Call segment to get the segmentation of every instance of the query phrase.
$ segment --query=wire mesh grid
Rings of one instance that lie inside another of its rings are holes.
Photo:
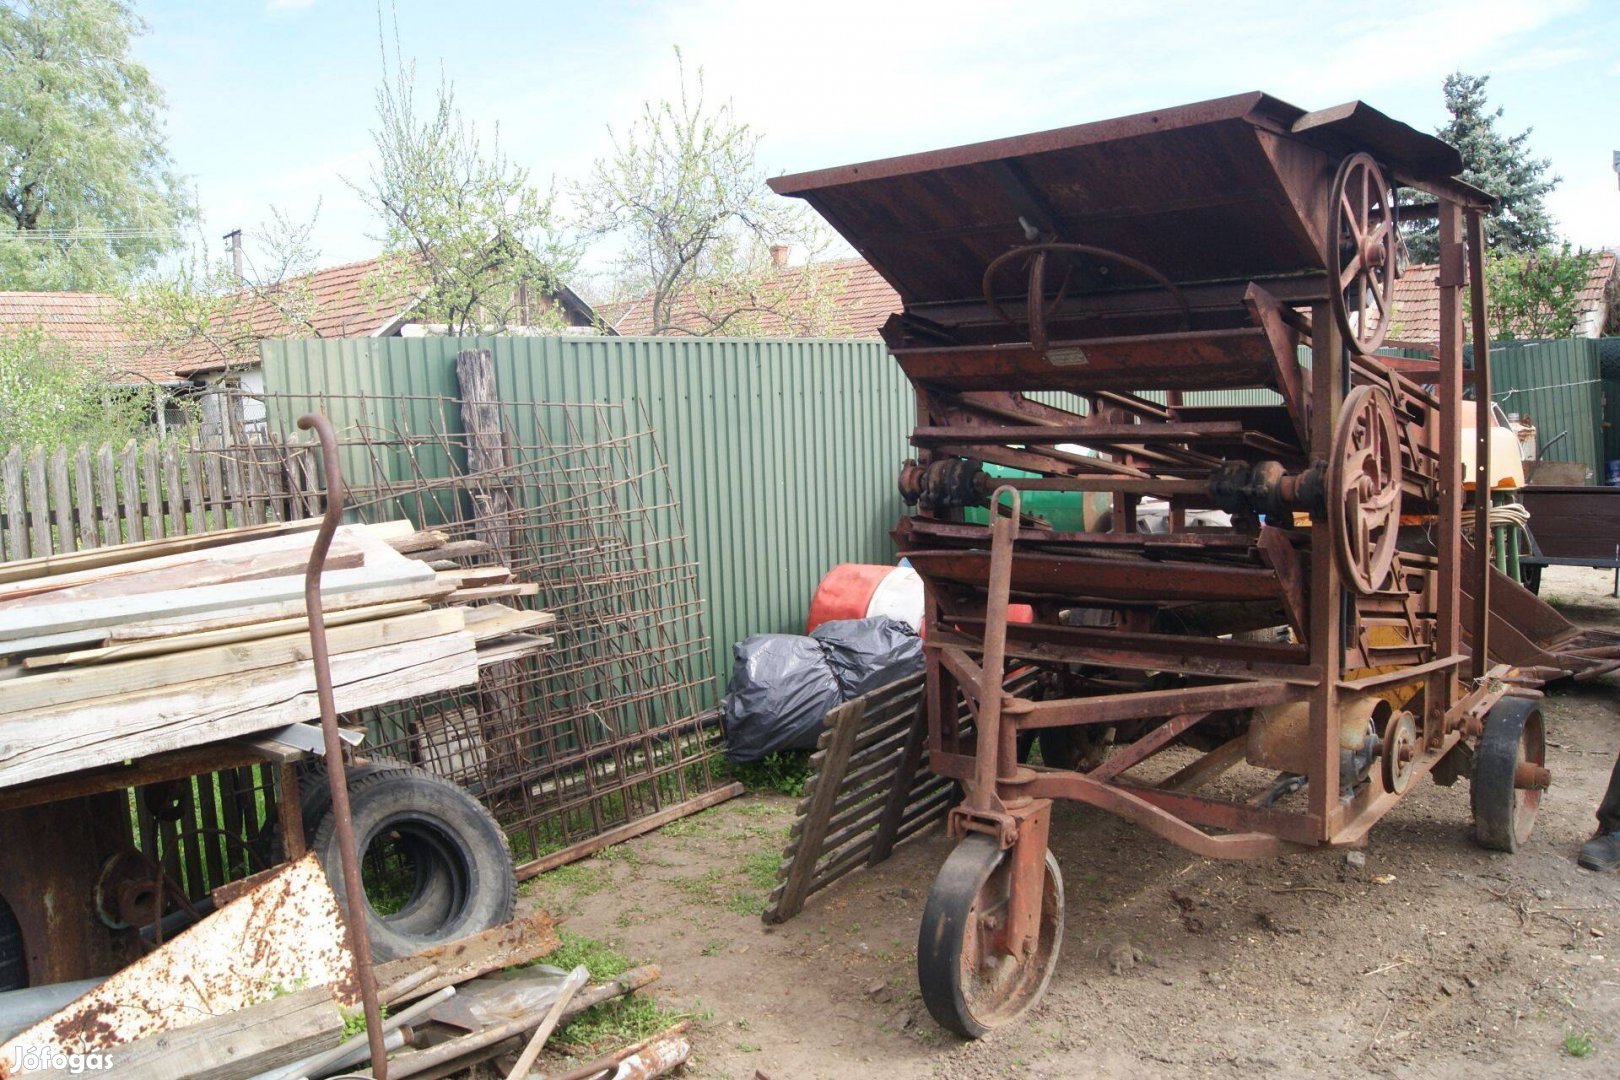
[[[300,447],[292,425],[303,412],[322,411],[338,429],[352,521],[376,522],[407,518],[419,529],[443,532],[453,551],[474,550],[460,565],[505,565],[517,580],[539,586],[535,597],[500,599],[553,613],[552,642],[539,655],[485,666],[476,690],[432,695],[346,719],[367,725],[371,754],[414,762],[475,792],[503,823],[519,861],[547,854],[705,794],[719,785],[714,758],[720,747],[718,712],[699,707],[707,638],[697,576],[666,465],[648,418],[611,403],[501,402],[497,452],[472,444],[468,403],[438,396],[258,395],[221,413],[266,417],[262,423],[230,429],[221,452],[263,460],[264,444],[286,446],[291,459],[279,466],[310,492],[323,488],[313,454]],[[317,513],[320,499],[312,496],[287,502],[291,516]]]

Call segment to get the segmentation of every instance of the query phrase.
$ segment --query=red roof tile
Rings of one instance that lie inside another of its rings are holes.
[[[783,268],[763,285],[758,296],[731,298],[710,307],[710,315],[690,292],[676,301],[671,335],[720,334],[756,336],[813,336],[874,338],[890,315],[902,310],[898,293],[867,263],[859,258]],[[599,306],[603,319],[616,333],[626,336],[652,335],[651,298],[644,296],[627,302]],[[731,323],[717,327],[712,313],[716,308],[727,312],[741,308],[741,314]]]
[[[0,333],[36,329],[66,344],[76,356],[87,361],[108,364],[118,381],[172,383],[183,381],[174,372],[172,359],[160,353],[142,350],[126,336],[119,319],[119,303],[116,298],[100,294],[63,292],[0,292]]]
[[[1439,336],[1439,297],[1437,264],[1413,264],[1395,281],[1392,324],[1388,337],[1393,341],[1428,345],[1437,344]],[[1580,294],[1581,310],[1587,314],[1603,311],[1607,292],[1616,273],[1616,252],[1603,251]]]
[[[257,363],[259,340],[289,337],[353,338],[376,336],[393,325],[416,301],[416,295],[398,282],[379,272],[380,260],[372,259],[325,269],[288,279],[272,287],[245,289],[236,294],[216,321],[223,326],[218,343],[198,342],[183,348],[176,358],[176,370],[185,375],[221,370],[232,365]]]

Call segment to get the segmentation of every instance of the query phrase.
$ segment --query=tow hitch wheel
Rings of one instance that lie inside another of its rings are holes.
[[[1004,943],[1011,859],[988,836],[972,834],[959,843],[940,870],[927,899],[919,931],[918,975],[921,994],[930,1013],[940,1025],[964,1037],[976,1039],[1019,1016],[1041,999],[1052,976],[1061,943],[1064,919],[1064,892],[1058,863],[1047,850],[1038,937],[1022,961],[1006,953]]]
[[[1512,853],[1529,840],[1546,779],[1544,726],[1539,709],[1533,700],[1511,697],[1502,699],[1486,716],[1475,754],[1471,785],[1471,798],[1476,840],[1487,849]]]

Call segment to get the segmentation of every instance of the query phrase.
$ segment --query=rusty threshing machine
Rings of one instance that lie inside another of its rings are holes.
[[[1481,222],[1493,199],[1462,181],[1458,151],[1358,102],[1314,113],[1253,93],[1042,133],[780,178],[774,190],[806,199],[891,282],[905,303],[883,336],[916,391],[915,457],[900,472],[901,493],[917,510],[896,525],[898,548],[924,578],[931,767],[965,789],[948,825],[958,841],[929,894],[919,938],[918,975],[928,1009],[945,1027],[974,1038],[1025,1011],[1046,989],[1062,939],[1063,883],[1047,844],[1053,799],[1075,800],[1112,812],[1203,857],[1256,858],[1313,847],[1358,845],[1419,778],[1470,779],[1476,836],[1487,848],[1512,851],[1527,838],[1547,775],[1536,684],[1562,671],[1492,661],[1490,563],[1471,555],[1464,520],[1486,538],[1488,504],[1465,510],[1470,484],[1489,473],[1489,365],[1464,365],[1464,304],[1470,305],[1475,356],[1486,356]],[[1434,360],[1383,356],[1406,222],[1438,221],[1441,333]],[[1030,665],[1045,672],[1040,700],[1005,694],[1004,675]],[[1466,472],[1463,435],[1478,431],[1473,474]],[[972,722],[957,725],[959,694]]]

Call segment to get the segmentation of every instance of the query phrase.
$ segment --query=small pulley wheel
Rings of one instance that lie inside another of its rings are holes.
[[[1061,944],[1064,920],[1064,894],[1059,866],[1047,850],[1037,935],[1021,961],[1006,950],[1011,859],[988,835],[970,834],[950,854],[935,880],[923,912],[918,941],[918,977],[922,997],[931,1015],[941,1026],[965,1038],[976,1039],[1016,1018],[1039,1001],[1050,982]]]
[[[1544,724],[1535,700],[1506,696],[1488,712],[1475,751],[1471,783],[1471,800],[1476,840],[1485,849],[1513,853],[1530,838],[1547,775]]]
[[[1381,755],[1381,766],[1383,783],[1386,791],[1396,794],[1404,794],[1409,786],[1415,771],[1413,765],[1420,749],[1414,716],[1410,712],[1402,710],[1393,715],[1387,720],[1382,738]]]
[[[1336,284],[1331,290],[1333,314],[1347,342],[1360,354],[1372,354],[1382,345],[1391,323],[1394,281],[1397,274],[1397,225],[1391,188],[1371,155],[1358,152],[1347,157],[1339,167],[1331,193],[1328,269]]]
[[[1396,553],[1401,509],[1401,468],[1399,439],[1394,410],[1388,390],[1364,384],[1353,389],[1346,397],[1330,453],[1328,479],[1328,504],[1329,524],[1341,572],[1356,592],[1365,595],[1379,591],[1389,579]]]

